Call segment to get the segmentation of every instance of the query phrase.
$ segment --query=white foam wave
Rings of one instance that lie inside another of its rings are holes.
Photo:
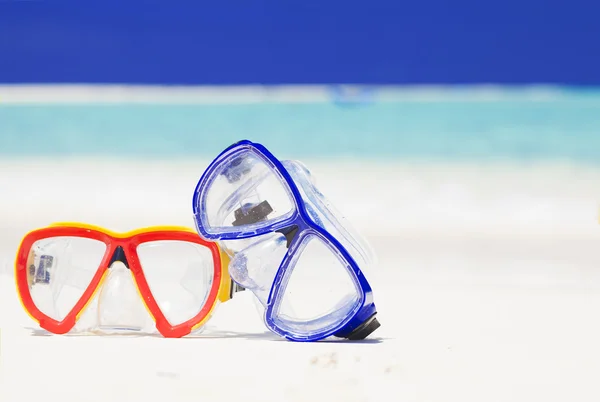
[[[162,86],[105,84],[100,85],[86,84],[48,84],[44,85],[16,84],[14,85],[0,85],[0,104],[57,103],[79,103],[83,102],[116,103],[239,103],[274,102],[296,103],[309,102],[325,102],[333,100],[360,101],[366,100],[389,101],[517,101],[552,101],[568,99],[597,102],[597,98],[583,97],[578,93],[559,86],[545,85],[502,86],[496,85],[449,85],[445,86],[427,85],[391,85],[381,86],[359,85],[277,85],[273,86],[257,85],[223,86]]]

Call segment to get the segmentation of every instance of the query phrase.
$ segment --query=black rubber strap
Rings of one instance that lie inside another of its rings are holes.
[[[230,290],[230,299],[233,298],[233,295],[238,292],[244,291],[245,289],[245,288],[238,284],[232,280],[231,279]]]
[[[359,326],[353,330],[350,334],[345,337],[349,340],[363,340],[366,338],[377,329],[381,326],[375,315],[378,313],[375,313]]]
[[[265,200],[258,204],[251,207],[244,213],[241,207],[234,211],[234,215],[235,219],[232,223],[233,226],[239,226],[243,225],[252,224],[265,220],[268,216],[273,210],[269,203]]]

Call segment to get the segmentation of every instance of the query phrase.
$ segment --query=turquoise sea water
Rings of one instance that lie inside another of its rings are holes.
[[[412,158],[459,159],[555,159],[581,161],[600,164],[600,92],[587,91],[552,100],[527,101],[518,99],[490,101],[462,100],[372,102],[342,105],[334,102],[232,104],[224,105],[190,104],[48,104],[23,105],[0,103],[0,157],[15,157],[27,155],[116,155],[178,157],[211,157],[235,141],[245,138],[264,143],[277,154],[287,157],[356,157],[388,159]]]

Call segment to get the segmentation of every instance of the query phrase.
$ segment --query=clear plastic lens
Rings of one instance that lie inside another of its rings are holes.
[[[48,237],[35,242],[29,251],[25,269],[28,290],[33,302],[43,315],[60,322],[73,310],[101,269],[104,273],[103,280],[91,299],[86,301],[85,308],[78,313],[72,333],[114,333],[141,331],[145,333],[157,333],[156,325],[140,294],[136,280],[140,281],[142,277],[135,277],[127,265],[132,263],[130,254],[126,254],[127,261],[123,259],[120,248],[113,249],[118,260],[107,267],[101,264],[106,255],[108,245],[101,241],[77,236]],[[161,240],[138,244],[136,250],[144,277],[154,300],[170,325],[178,325],[195,318],[206,305],[215,281],[215,262],[211,248],[193,241],[175,240]]]
[[[178,325],[196,316],[204,306],[211,290],[214,278],[214,263],[212,254],[209,248],[196,243],[182,241],[163,240],[141,243],[136,249],[150,290],[165,317],[171,325]]]
[[[289,267],[286,275],[285,288],[281,289],[278,298],[273,314],[276,324],[285,330],[300,335],[309,335],[316,332],[324,331],[339,324],[355,309],[361,299],[361,289],[351,275],[351,271],[346,261],[332,249],[316,236],[310,235],[303,242]]]
[[[356,262],[365,275],[369,273],[373,274],[372,267],[375,262],[375,256],[370,245],[353,227],[348,221],[329,201],[314,185],[314,179],[305,165],[298,161],[283,161],[282,163],[297,185],[304,201],[309,214],[314,222],[327,231],[340,242]]]
[[[106,244],[100,241],[81,237],[53,237],[34,242],[30,251],[27,263],[27,276],[31,296],[35,305],[43,314],[57,321],[62,321],[74,307],[90,284],[100,265],[106,251]]]
[[[208,181],[204,208],[200,207],[203,223],[210,232],[250,231],[257,227],[273,223],[290,214],[293,210],[294,203],[288,189],[273,169],[260,157],[248,149],[232,156],[225,160],[220,162],[219,167]]]

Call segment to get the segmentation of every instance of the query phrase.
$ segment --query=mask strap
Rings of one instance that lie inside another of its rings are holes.
[[[235,293],[245,291],[245,288],[238,284],[232,279],[231,278],[230,293],[229,298],[231,299]]]
[[[362,340],[366,339],[369,335],[379,328],[381,325],[377,319],[376,316],[377,313],[374,313],[366,320],[357,327],[347,334],[339,335],[333,334],[336,336],[350,340]]]
[[[247,209],[243,207],[238,208],[234,211],[234,215],[235,219],[232,223],[233,226],[249,225],[260,222],[266,220],[269,214],[273,212],[273,209],[266,200],[258,204],[254,205]]]

